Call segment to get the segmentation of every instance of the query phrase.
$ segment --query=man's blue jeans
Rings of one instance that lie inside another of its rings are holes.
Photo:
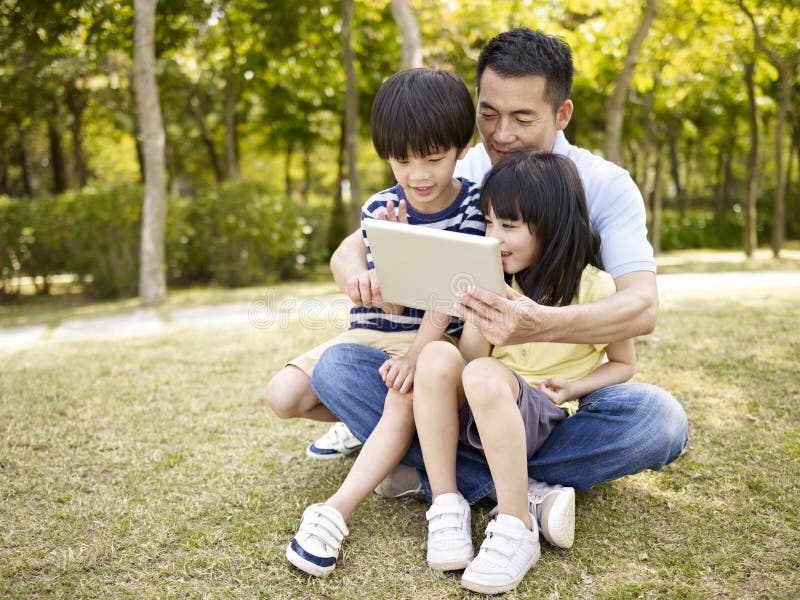
[[[660,388],[645,383],[629,383],[601,389],[582,398],[578,412],[558,425],[542,446],[528,462],[528,475],[536,480],[583,489],[647,469],[659,469],[679,457],[688,441],[688,426],[686,414],[675,398]],[[381,416],[387,389],[377,370],[389,356],[379,350],[358,344],[340,344],[327,349],[313,370],[312,386],[318,398],[363,442],[371,433]],[[459,442],[457,453],[457,477],[459,490],[469,503],[474,503],[494,491],[494,485],[486,458],[479,452]],[[424,464],[419,443],[415,440],[402,462],[420,470],[427,497],[430,502],[430,490],[424,474]]]

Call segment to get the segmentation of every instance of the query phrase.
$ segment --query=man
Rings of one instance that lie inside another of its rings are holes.
[[[477,123],[482,143],[472,148],[455,173],[480,182],[486,172],[507,153],[522,149],[537,149],[565,155],[575,162],[584,184],[591,221],[600,233],[602,262],[615,281],[616,293],[592,304],[557,307],[541,306],[509,288],[505,297],[479,289],[463,295],[457,309],[462,317],[475,324],[491,343],[505,345],[533,341],[584,343],[607,343],[650,333],[655,325],[658,301],[652,249],[646,238],[645,213],[642,197],[626,170],[568,143],[563,133],[574,108],[570,96],[573,70],[571,51],[562,40],[528,29],[518,29],[498,35],[483,48],[477,66]],[[572,545],[572,534],[555,531],[574,527],[574,506],[564,485],[582,489],[646,469],[659,469],[681,455],[688,440],[686,415],[673,396],[649,384],[630,383],[601,389],[581,399],[579,412],[560,424],[528,464],[531,487],[531,501],[546,540],[561,539],[560,546]],[[311,383],[318,398],[363,442],[379,419],[386,388],[377,371],[386,357],[373,349],[347,344],[328,349],[317,366]],[[336,282],[356,303],[368,306],[384,305],[373,274],[366,267],[363,242],[355,233],[344,240],[330,262]],[[467,448],[458,447],[458,488],[471,504],[492,492],[493,485],[485,459]],[[403,461],[424,474],[420,449],[415,443]],[[398,495],[406,490],[387,484]]]

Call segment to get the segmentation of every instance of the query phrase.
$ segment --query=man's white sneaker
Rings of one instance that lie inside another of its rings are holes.
[[[536,563],[540,556],[539,532],[534,514],[530,514],[533,530],[529,530],[521,520],[510,515],[499,514],[487,526],[485,539],[478,554],[463,573],[461,581],[462,586],[473,591],[486,594],[498,594],[514,589],[521,581],[530,568]]]
[[[403,497],[424,495],[423,489],[418,471],[414,468],[400,463],[387,477],[382,480],[374,490],[376,494],[386,498],[399,498]]]
[[[555,546],[563,548],[569,548],[574,544],[575,521],[575,492],[573,488],[559,485],[553,485],[529,479],[528,491],[529,507],[529,512],[535,515],[542,534],[548,542]]]
[[[358,450],[362,444],[350,431],[348,427],[343,422],[337,422],[322,436],[306,448],[306,455],[311,458],[320,459],[332,459],[344,457]]]
[[[287,546],[286,557],[296,567],[313,576],[324,577],[330,574],[333,570],[341,548],[344,537],[350,533],[340,513],[335,508],[322,504],[313,504],[306,508],[292,542]]]
[[[467,567],[474,555],[471,533],[471,507],[459,493],[448,493],[437,496],[430,508],[426,513],[428,524],[427,553],[427,562],[431,568],[440,571],[458,570]]]

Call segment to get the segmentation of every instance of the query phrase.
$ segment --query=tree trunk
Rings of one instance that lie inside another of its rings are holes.
[[[681,183],[680,168],[678,153],[678,141],[675,134],[677,127],[674,126],[669,128],[670,173],[675,186],[676,198],[677,203],[680,208],[681,212],[685,214],[688,208],[686,202],[684,190]]]
[[[606,159],[622,165],[621,144],[622,130],[625,113],[625,104],[642,44],[647,36],[651,25],[657,13],[657,0],[647,0],[638,28],[628,45],[627,53],[624,59],[622,69],[616,78],[613,90],[606,103],[606,117],[604,153]]]
[[[20,171],[20,175],[24,196],[30,196],[33,194],[33,188],[30,173],[28,166],[28,159],[23,128],[19,122],[17,124],[18,137],[17,142],[17,161]]]
[[[224,111],[225,133],[225,152],[227,172],[228,179],[232,181],[238,181],[240,176],[239,171],[238,140],[236,130],[236,105],[238,98],[238,93],[235,87],[233,71],[227,75],[225,86]]]
[[[285,186],[286,196],[288,201],[291,202],[293,193],[293,183],[291,175],[291,164],[294,151],[294,142],[292,137],[290,136],[286,143],[286,148],[284,172]]]
[[[360,222],[360,213],[362,204],[358,170],[358,152],[359,140],[358,117],[358,91],[354,52],[352,40],[352,26],[354,15],[354,0],[342,0],[341,6],[342,10],[341,40],[346,81],[345,132],[345,144],[347,160],[347,179],[349,183],[350,201],[350,218],[351,226],[355,229]]]
[[[74,81],[70,81],[66,88],[65,99],[65,103],[72,116],[72,120],[70,124],[70,129],[72,136],[72,153],[75,172],[77,176],[79,187],[83,188],[86,184],[88,180],[88,168],[83,147],[83,139],[82,118],[87,102],[87,93],[77,88]]]
[[[391,0],[391,7],[394,19],[402,36],[402,69],[421,67],[423,66],[420,29],[416,18],[407,0]]]
[[[312,185],[312,169],[311,154],[308,147],[304,145],[303,152],[303,182],[301,188],[301,204],[305,206],[308,204],[309,197]]]
[[[132,132],[135,142],[135,147],[139,166],[140,178],[140,182],[144,183],[145,179],[145,157],[142,139],[142,134],[139,117],[132,120]],[[129,89],[130,111],[135,117],[137,114],[137,107],[135,77],[134,69],[129,70]]]
[[[56,122],[57,115],[47,120],[50,154],[50,162],[53,176],[52,191],[55,195],[64,192],[68,187],[68,179],[66,163],[63,148],[63,134]]]
[[[0,142],[0,194],[4,195],[8,195],[10,192],[9,166],[8,159],[9,158],[7,149],[5,143],[5,139]]]
[[[347,234],[347,221],[343,199],[342,191],[344,182],[345,158],[346,150],[346,119],[343,115],[340,125],[340,140],[337,161],[337,185],[331,210],[331,215],[327,241],[329,254],[332,254]]]
[[[656,160],[655,175],[653,187],[652,204],[651,233],[651,238],[654,254],[659,254],[661,250],[660,241],[660,231],[662,215],[663,198],[664,160],[664,155],[665,151],[663,145],[659,145],[656,150]]]
[[[754,60],[747,60],[745,64],[745,80],[748,98],[750,126],[750,147],[747,158],[747,180],[744,212],[743,247],[746,257],[751,258],[757,248],[757,208],[758,180],[760,175],[759,152],[759,130],[758,111],[756,102],[754,80]]]
[[[203,143],[208,153],[210,162],[215,175],[215,181],[219,184],[224,180],[224,176],[221,165],[220,160],[210,133],[205,122],[205,115],[203,110],[197,97],[193,96],[190,101],[191,110],[199,129]]]
[[[139,297],[143,306],[151,306],[163,301],[166,296],[166,286],[164,250],[167,202],[165,183],[165,136],[155,71],[155,16],[157,0],[134,0],[134,79],[137,103],[137,114],[142,134],[144,156],[145,190],[142,225]]]

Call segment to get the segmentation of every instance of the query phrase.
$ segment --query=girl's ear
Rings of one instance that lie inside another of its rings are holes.
[[[459,151],[457,158],[459,160],[463,159],[466,155],[469,149],[469,145],[467,145]]]

